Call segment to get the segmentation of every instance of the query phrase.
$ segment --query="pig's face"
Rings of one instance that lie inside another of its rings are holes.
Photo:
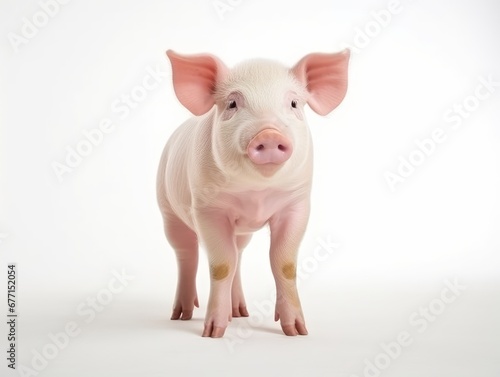
[[[304,182],[310,174],[312,159],[310,137],[303,110],[306,102],[317,114],[326,115],[341,103],[347,90],[347,70],[349,50],[333,54],[314,53],[305,56],[291,70],[275,62],[260,60],[247,61],[230,70],[216,57],[208,54],[190,55],[181,55],[169,50],[167,54],[172,64],[174,89],[180,102],[194,114],[199,116],[213,110],[207,121],[211,130],[212,155],[216,164],[226,177],[233,177],[244,183],[262,182],[264,176],[266,184],[270,184],[272,180],[283,183],[290,182],[283,177],[296,177]]]
[[[232,69],[215,88],[216,120],[213,130],[213,143],[216,162],[225,172],[256,179],[279,177],[297,170],[307,159],[311,146],[309,133],[304,114],[304,107],[308,99],[308,94],[304,86],[298,81],[290,70],[275,62],[257,60],[244,63]]]

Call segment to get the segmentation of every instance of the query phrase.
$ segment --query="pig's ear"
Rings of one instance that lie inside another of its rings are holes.
[[[300,60],[292,69],[292,71],[299,81],[306,86],[309,93],[309,97],[308,104],[315,112],[321,115],[327,115],[341,103],[345,96],[347,90],[348,76],[348,64],[350,52],[347,48],[341,52],[332,54],[316,53],[309,54]]]
[[[195,115],[201,115],[209,111],[215,103],[214,94],[215,83],[226,75],[227,69],[223,62],[214,56],[208,54],[188,55],[181,55],[176,53],[171,50],[167,50],[167,55],[171,62],[173,79],[174,90],[179,101],[190,111]]]

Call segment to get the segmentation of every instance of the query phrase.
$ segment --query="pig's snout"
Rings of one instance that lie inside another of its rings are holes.
[[[275,129],[264,129],[257,134],[249,143],[247,149],[247,153],[250,159],[254,164],[259,165],[269,164],[280,165],[289,159],[292,153],[292,143],[288,138]]]

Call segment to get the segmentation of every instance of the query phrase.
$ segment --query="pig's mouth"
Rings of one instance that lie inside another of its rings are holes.
[[[277,130],[272,128],[266,128],[255,135],[250,141],[247,147],[247,154],[250,160],[260,173],[267,177],[273,175],[291,156],[293,149],[290,139]]]
[[[282,166],[283,165],[279,165],[270,163],[269,164],[259,165],[254,165],[256,169],[262,176],[266,177],[270,177],[274,175]]]

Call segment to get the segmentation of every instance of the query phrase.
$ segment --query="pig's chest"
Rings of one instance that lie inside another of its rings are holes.
[[[266,225],[270,218],[285,207],[289,201],[284,193],[271,190],[266,190],[262,191],[251,191],[234,194],[223,194],[218,199],[220,207],[226,214],[230,222],[234,226],[235,234],[242,234],[254,232]]]

